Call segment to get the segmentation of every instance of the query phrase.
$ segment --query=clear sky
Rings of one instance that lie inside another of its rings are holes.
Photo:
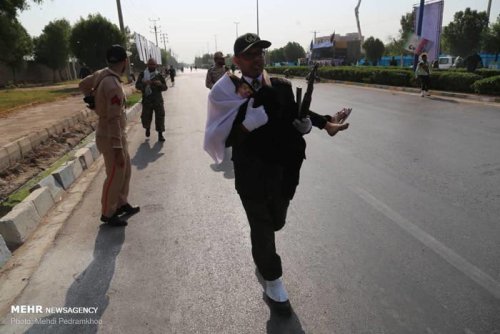
[[[156,22],[160,32],[168,34],[167,50],[170,47],[179,60],[191,64],[195,57],[208,52],[213,53],[216,49],[226,53],[231,53],[236,34],[236,26],[239,34],[257,31],[257,0],[217,0],[213,1],[199,0],[121,0],[124,24],[155,43],[155,38],[152,19],[160,19]],[[295,41],[307,49],[313,36],[313,31],[318,31],[318,36],[330,35],[334,29],[338,35],[357,31],[354,9],[358,0],[259,0],[259,30],[261,38],[269,40],[273,43],[271,49],[284,46],[288,41]],[[19,15],[19,20],[31,36],[38,36],[46,24],[53,20],[65,18],[72,24],[89,14],[99,13],[119,26],[116,0],[44,0],[42,5],[32,4],[30,8]],[[365,37],[374,36],[386,42],[390,36],[396,37],[400,28],[400,19],[403,14],[412,10],[413,5],[420,2],[417,0],[362,0],[360,11],[361,30]],[[486,11],[488,0],[445,0],[443,25],[447,25],[453,18],[454,13],[469,7],[473,9]],[[500,13],[500,0],[492,0],[490,20],[495,22]],[[163,46],[158,34],[159,47]]]

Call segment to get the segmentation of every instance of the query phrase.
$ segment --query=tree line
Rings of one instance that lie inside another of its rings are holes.
[[[489,25],[487,14],[486,12],[473,10],[467,8],[454,14],[454,20],[442,29],[440,49],[442,53],[458,56],[465,58],[475,53],[484,52],[495,54],[497,62],[500,51],[500,14],[495,22]],[[377,38],[369,37],[363,44],[367,59],[375,65],[383,55],[391,56],[410,55],[411,53],[404,49],[405,43],[408,38],[414,31],[415,12],[410,12],[402,16],[400,20],[401,28],[397,39],[393,38],[389,43],[385,44]]]
[[[139,58],[132,35],[127,27],[123,34],[117,26],[99,14],[90,15],[86,18],[82,18],[72,26],[66,19],[54,20],[47,24],[40,35],[32,38],[17,19],[18,12],[27,9],[29,5],[26,0],[1,0],[0,5],[0,53],[0,61],[8,66],[12,71],[15,82],[16,71],[29,59],[33,59],[37,63],[45,65],[53,71],[53,78],[56,79],[56,72],[66,67],[71,56],[94,71],[106,66],[105,53],[108,47],[113,44],[128,45],[131,52],[130,61],[136,65],[136,70],[142,70],[145,66]],[[162,63],[177,66],[177,61],[170,53],[162,49]],[[44,0],[32,0],[36,3],[42,3]]]

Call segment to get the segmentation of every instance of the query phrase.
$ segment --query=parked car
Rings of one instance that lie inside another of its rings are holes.
[[[439,59],[439,68],[442,69],[447,69],[455,67],[456,64],[455,63],[456,57],[452,56],[440,56]]]

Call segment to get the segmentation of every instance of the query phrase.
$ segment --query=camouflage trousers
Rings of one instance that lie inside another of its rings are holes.
[[[158,103],[154,104],[143,104],[141,118],[142,124],[144,129],[150,129],[154,111],[155,119],[155,125],[156,131],[161,132],[165,132],[165,111],[163,103]]]

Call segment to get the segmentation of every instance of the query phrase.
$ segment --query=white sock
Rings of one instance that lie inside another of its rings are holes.
[[[282,281],[281,277],[277,279],[272,281],[265,281],[266,285],[265,292],[268,297],[275,301],[280,302],[286,302],[288,299],[288,294],[286,290]]]

